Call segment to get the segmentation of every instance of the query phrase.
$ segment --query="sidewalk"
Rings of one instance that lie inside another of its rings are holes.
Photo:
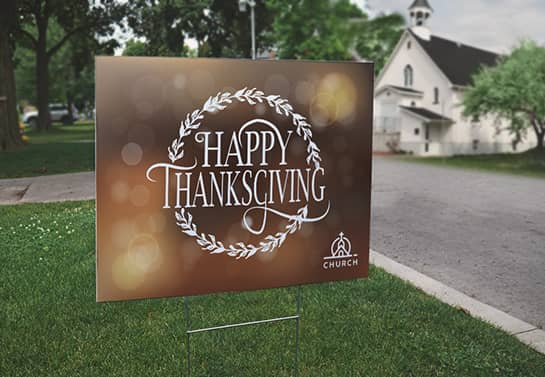
[[[480,318],[504,330],[540,353],[545,354],[545,331],[518,319],[508,314],[472,298],[387,257],[375,251],[370,251],[370,258],[371,263],[412,284],[445,303],[452,306],[460,308],[472,316]],[[0,180],[0,204],[7,204],[30,203],[95,199],[95,172],[90,172],[80,173]]]
[[[95,198],[95,172],[79,173],[43,176],[13,179],[4,179],[0,180],[0,204],[7,204],[30,203],[81,200],[90,200]]]

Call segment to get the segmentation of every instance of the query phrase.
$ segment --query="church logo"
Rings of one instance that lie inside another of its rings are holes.
[[[322,267],[327,270],[334,269],[350,267],[358,267],[358,254],[352,254],[352,245],[350,241],[343,232],[340,232],[338,236],[332,243],[330,249],[331,254],[323,258],[323,262]]]

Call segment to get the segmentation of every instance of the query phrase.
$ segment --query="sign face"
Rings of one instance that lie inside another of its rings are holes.
[[[373,68],[369,63],[343,63],[209,59],[99,57],[96,61],[96,83],[97,301],[104,301],[249,290],[366,277],[368,272],[370,210]]]

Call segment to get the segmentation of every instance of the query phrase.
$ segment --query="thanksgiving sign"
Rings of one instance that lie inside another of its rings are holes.
[[[136,58],[103,58],[97,59],[97,301],[103,301],[257,289],[315,282],[366,277],[368,268],[372,109],[372,65],[364,63],[249,61],[218,59]]]

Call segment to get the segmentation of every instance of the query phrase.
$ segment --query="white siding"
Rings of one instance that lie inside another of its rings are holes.
[[[452,92],[450,82],[436,66],[417,41],[410,33],[406,32],[402,37],[393,56],[381,74],[377,82],[376,88],[380,88],[386,85],[404,86],[404,70],[407,65],[411,65],[413,69],[413,84],[412,89],[424,92],[423,97],[419,100],[417,106],[424,107],[439,114],[449,117],[452,110]],[[434,104],[434,87],[439,88],[440,100],[439,104]],[[409,50],[406,46],[410,40],[411,47]]]
[[[463,91],[457,90],[454,94],[455,100],[453,118],[456,122],[448,131],[446,138],[448,146],[445,149],[445,153],[450,155],[457,154],[509,153],[513,152],[512,141],[515,135],[511,135],[507,129],[509,124],[507,120],[503,119],[499,119],[495,116],[491,115],[480,117],[478,122],[473,122],[471,118],[463,116]],[[535,146],[535,136],[531,130],[526,137],[517,147],[517,151],[523,151]]]
[[[418,97],[401,94],[393,90],[383,91],[375,97],[375,102],[377,118],[375,123],[377,132],[400,132],[400,144],[402,149],[418,155],[443,155],[512,152],[512,141],[515,137],[505,130],[509,123],[505,120],[500,121],[493,116],[481,117],[477,123],[463,116],[463,90],[458,87],[454,87],[423,49],[418,42],[409,32],[405,32],[391,58],[377,80],[376,89],[389,85],[404,87],[404,70],[407,65],[411,65],[413,72],[413,84],[412,89],[423,92],[423,97]],[[410,106],[413,101],[417,107],[423,107],[453,120],[454,124],[448,126],[430,125],[430,142],[428,142],[428,152],[424,152],[426,143],[423,121],[401,110],[394,111],[393,106]],[[533,130],[529,129],[525,139],[517,146],[517,151],[523,151],[535,146],[536,140]],[[439,103],[434,102],[434,88],[439,89]],[[420,125],[421,130],[419,135],[414,135],[414,129]],[[384,125],[396,123],[395,130]],[[395,113],[396,120],[391,120]]]

